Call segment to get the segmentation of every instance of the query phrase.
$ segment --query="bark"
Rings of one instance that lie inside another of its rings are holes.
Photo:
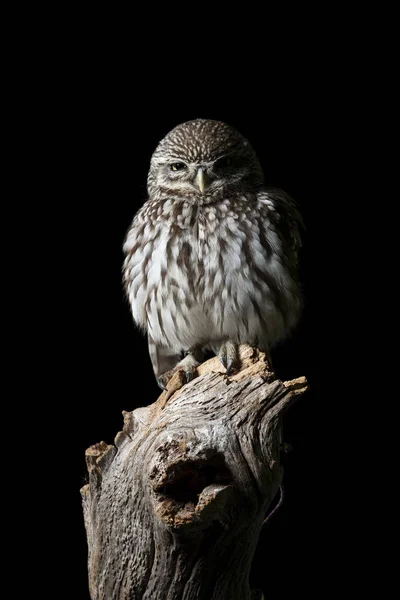
[[[198,367],[198,378],[183,386],[182,373],[177,372],[155,404],[124,413],[124,428],[116,436],[114,446],[100,442],[86,451],[89,483],[81,489],[88,547],[89,588],[92,600],[247,600],[252,597],[249,585],[250,566],[267,511],[279,488],[284,473],[280,464],[282,415],[308,387],[304,377],[285,382],[276,379],[263,353],[244,344],[240,349],[240,371],[227,378],[218,359],[214,358]]]

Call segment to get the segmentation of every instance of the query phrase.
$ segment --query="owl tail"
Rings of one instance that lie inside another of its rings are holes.
[[[181,359],[182,358],[182,354],[165,347],[156,344],[148,332],[148,344],[149,352],[155,376],[157,381],[161,375],[174,368]]]

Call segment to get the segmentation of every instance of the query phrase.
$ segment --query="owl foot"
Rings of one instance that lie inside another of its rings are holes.
[[[172,369],[166,372],[157,378],[158,384],[161,389],[165,390],[168,382],[174,374],[178,371],[182,371],[184,375],[185,381],[187,383],[193,379],[196,374],[196,370],[200,363],[197,359],[194,353],[188,352],[184,358]]]
[[[232,367],[236,366],[238,357],[237,354],[237,349],[235,344],[230,341],[225,341],[220,347],[218,351],[218,356],[222,364],[226,370],[226,374],[228,375],[232,372]]]

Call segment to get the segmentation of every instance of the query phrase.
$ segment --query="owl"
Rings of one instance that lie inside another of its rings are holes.
[[[207,352],[212,352],[219,357],[228,375],[237,365],[237,348],[240,343],[247,343],[264,351],[269,357],[273,347],[293,330],[301,315],[302,299],[298,275],[298,257],[302,219],[294,202],[283,190],[265,186],[261,165],[250,143],[232,127],[220,121],[196,119],[177,126],[162,139],[152,155],[147,181],[148,199],[136,214],[124,242],[123,281],[134,321],[147,334],[149,351],[155,375],[162,389],[176,369],[182,369],[189,382]]]

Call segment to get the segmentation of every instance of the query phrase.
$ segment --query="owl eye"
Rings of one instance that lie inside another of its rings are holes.
[[[221,158],[216,161],[215,166],[218,169],[223,169],[232,166],[233,162],[232,158],[228,156],[226,156]]]
[[[177,163],[173,163],[170,165],[170,169],[173,171],[181,171],[186,169],[187,167],[184,163],[180,162],[175,162]]]

